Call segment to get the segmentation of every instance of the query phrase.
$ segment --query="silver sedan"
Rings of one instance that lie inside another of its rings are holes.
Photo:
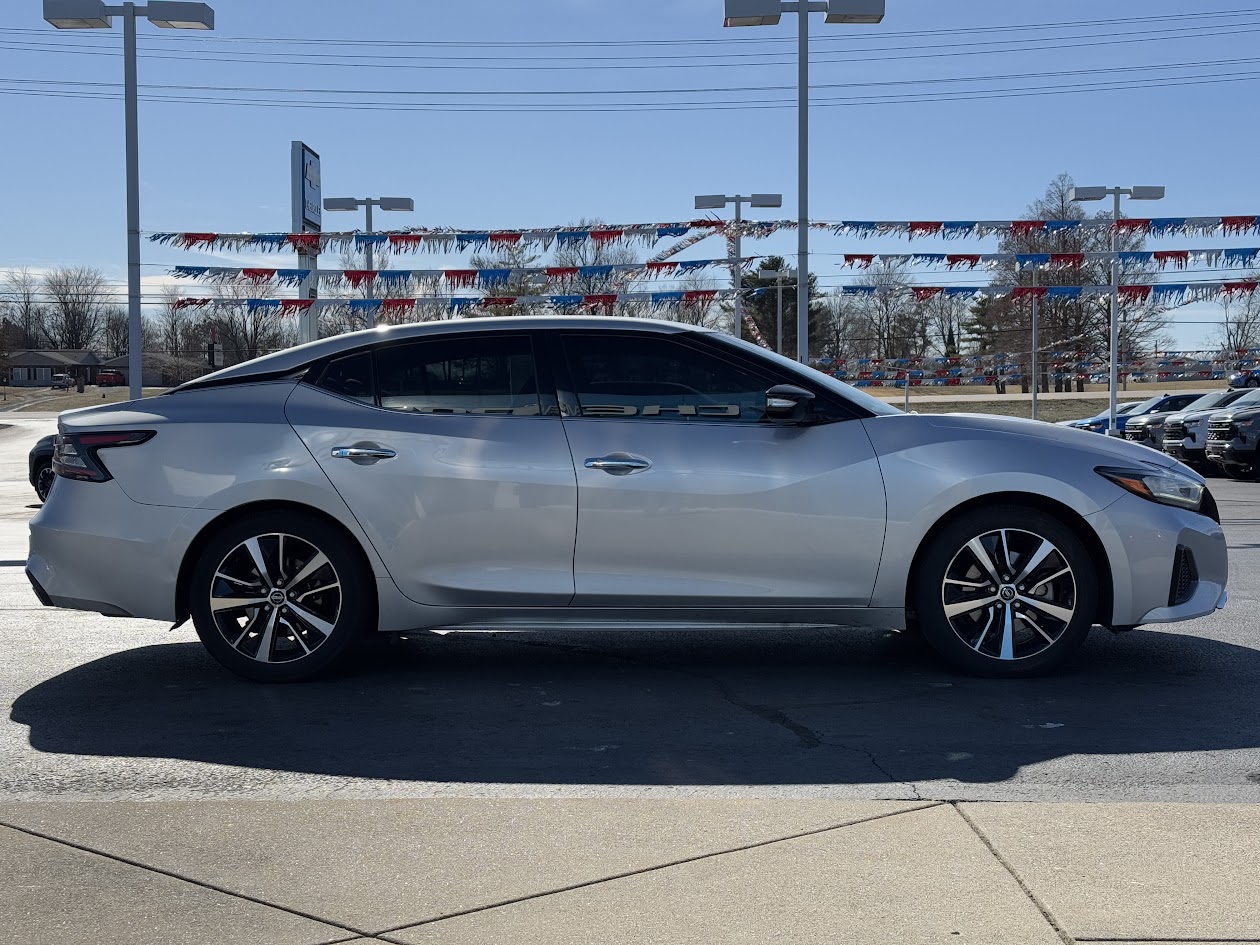
[[[358,634],[433,628],[675,628],[799,624],[868,625],[918,633],[957,668],[988,676],[1020,676],[1052,670],[1072,656],[1094,624],[1123,629],[1208,615],[1226,601],[1227,554],[1214,500],[1196,472],[1144,447],[1047,424],[981,415],[910,416],[811,369],[724,335],[681,325],[635,319],[554,317],[447,321],[349,334],[287,350],[207,376],[159,397],[61,414],[54,464],[58,480],[32,524],[27,573],[45,605],[194,624],[206,648],[227,668],[258,681],[294,681],[330,669]]]

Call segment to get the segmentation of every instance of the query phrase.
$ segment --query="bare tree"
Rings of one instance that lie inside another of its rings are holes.
[[[1223,310],[1223,321],[1213,334],[1213,341],[1219,344],[1223,352],[1233,352],[1260,347],[1260,292],[1229,295],[1220,303]],[[1251,273],[1243,278],[1249,280],[1260,279],[1260,273]]]
[[[856,323],[865,343],[859,353],[878,358],[908,357],[922,355],[929,346],[928,324],[923,305],[913,291],[914,280],[905,262],[881,259],[856,280],[856,285],[872,287],[873,292],[855,297]]]
[[[111,288],[100,271],[90,267],[57,267],[46,272],[43,280],[44,290],[51,299],[44,325],[44,331],[52,347],[72,350],[91,349],[98,341],[109,306]]]
[[[21,335],[13,339],[16,347],[24,349],[38,348],[45,340],[44,322],[47,308],[40,303],[40,294],[43,288],[40,277],[25,267],[7,270],[0,290],[4,296],[4,303],[10,319]]]
[[[129,349],[129,319],[127,310],[117,306],[112,306],[104,312],[100,337],[107,357],[116,357],[126,354]]]
[[[205,323],[206,328],[217,327],[218,339],[224,346],[225,361],[232,364],[250,360],[285,346],[291,340],[292,328],[284,324],[276,308],[271,306],[250,306],[248,301],[256,290],[250,285],[221,284],[215,287],[213,315]]]

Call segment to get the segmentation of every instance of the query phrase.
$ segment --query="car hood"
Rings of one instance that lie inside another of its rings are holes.
[[[1099,456],[1099,462],[1135,462],[1167,467],[1182,466],[1173,457],[1118,437],[1103,436],[1078,429],[1024,419],[984,414],[954,413],[950,414],[924,416],[925,421],[935,426],[965,430],[974,430],[1028,437],[1044,442],[1059,443],[1077,450],[1084,448],[1090,449]]]
[[[1227,421],[1231,422],[1242,419],[1260,416],[1260,405],[1256,404],[1250,404],[1244,407],[1234,408],[1227,408],[1218,411],[1212,412],[1210,416],[1212,421]]]
[[[1153,421],[1158,422],[1165,421],[1175,413],[1171,411],[1160,411],[1140,415],[1130,419],[1126,426],[1140,426],[1148,424]]]

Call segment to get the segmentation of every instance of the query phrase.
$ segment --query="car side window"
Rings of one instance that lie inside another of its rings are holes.
[[[322,371],[315,383],[319,387],[344,397],[368,404],[375,404],[372,357],[371,352],[362,352],[331,361]]]
[[[716,355],[666,337],[600,334],[564,336],[563,346],[580,412],[583,417],[640,418],[650,420],[757,422],[765,418],[766,391],[777,382],[772,378]]]
[[[530,340],[525,336],[476,336],[464,338],[434,339],[401,344],[378,349],[376,353],[376,379],[380,406],[387,409],[430,414],[472,414],[506,416],[536,416],[541,414],[536,367]]]

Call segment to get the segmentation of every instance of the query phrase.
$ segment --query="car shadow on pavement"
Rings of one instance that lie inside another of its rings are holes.
[[[1097,629],[1071,668],[1055,677],[1008,682],[957,675],[899,636],[867,630],[798,630],[649,633],[580,632],[412,634],[407,640],[370,647],[339,677],[302,684],[269,686],[245,682],[218,668],[197,644],[180,643],[123,651],[76,668],[31,688],[14,703],[12,720],[29,727],[31,746],[46,753],[186,759],[260,769],[407,781],[575,784],[727,785],[915,782],[945,778],[965,783],[1003,782],[1026,765],[1070,755],[1107,755],[1253,748],[1259,745],[1260,651],[1173,632],[1140,632],[1117,637]]]

